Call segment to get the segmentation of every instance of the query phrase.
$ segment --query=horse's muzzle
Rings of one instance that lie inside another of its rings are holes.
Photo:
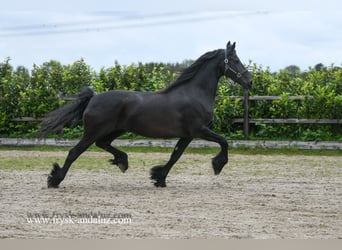
[[[252,86],[252,81],[249,82],[243,86],[243,89],[248,90],[250,90]]]

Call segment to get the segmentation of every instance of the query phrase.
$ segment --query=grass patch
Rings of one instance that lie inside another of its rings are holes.
[[[65,157],[46,157],[35,156],[31,157],[5,157],[1,158],[1,163],[0,170],[43,170],[48,173],[52,168],[52,163],[57,162],[62,166],[65,159]],[[73,169],[90,170],[109,170],[115,168],[108,163],[108,159],[104,159],[100,157],[95,157],[83,156],[73,163],[72,167]]]
[[[247,176],[253,177],[274,176],[286,176],[290,175],[296,177],[308,176],[321,177],[336,177],[341,176],[340,159],[340,153],[337,158],[333,156],[327,157],[322,157],[315,155],[304,156],[304,154],[312,151],[264,150],[252,150],[242,151],[234,149],[230,154],[231,158],[229,163],[226,167],[226,174],[242,173]],[[23,148],[26,150],[19,150],[12,146],[9,151],[0,151],[0,171],[7,171],[20,170],[29,171],[40,170],[47,174],[51,169],[52,163],[57,162],[62,166],[68,153],[69,147],[63,148],[57,147],[48,149],[43,146],[40,151],[38,147]],[[157,165],[165,164],[169,158],[172,149],[167,148],[134,148],[127,148],[129,157],[129,169],[128,174],[142,173],[148,177],[150,168]],[[209,148],[207,149],[189,149],[172,170],[172,174],[189,174],[193,175],[212,174],[211,162],[211,158],[218,152],[218,148]],[[93,146],[89,151],[81,155],[74,163],[72,169],[92,171],[107,171],[115,175],[121,173],[118,167],[111,165],[108,161],[112,156],[108,153],[98,153],[102,151]]]
[[[295,148],[273,149],[251,148],[242,147],[238,148],[229,149],[229,154],[257,155],[287,155],[291,156],[300,155],[315,156],[313,155],[328,156],[342,156],[342,150],[306,150]],[[18,147],[14,146],[0,146],[0,156],[1,154],[1,150],[30,151],[50,151],[54,152],[63,151],[69,151],[72,147],[54,146],[22,146]],[[121,150],[126,152],[143,153],[171,153],[173,150],[173,148],[158,147],[117,147]],[[207,148],[187,148],[184,153],[197,154],[216,154],[220,151],[219,147],[211,147]],[[94,152],[104,152],[103,150],[93,145],[87,150]]]

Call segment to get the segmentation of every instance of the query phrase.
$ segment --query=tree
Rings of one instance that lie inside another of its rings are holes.
[[[301,70],[300,72],[300,67],[299,67],[295,65],[291,65],[289,66],[288,66],[284,69],[289,72],[290,72],[291,76],[295,76],[300,74]]]
[[[321,71],[325,68],[324,64],[320,63],[319,63],[314,66],[315,70],[320,71]]]

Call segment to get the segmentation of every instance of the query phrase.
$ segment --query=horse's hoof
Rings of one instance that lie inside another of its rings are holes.
[[[117,165],[122,172],[125,173],[128,168],[128,160],[126,159],[110,159],[109,162],[113,165]]]
[[[63,179],[63,178],[58,177],[58,173],[59,174],[61,169],[59,165],[56,163],[54,163],[53,166],[53,168],[50,173],[47,179],[47,184],[48,188],[58,188],[60,183]]]
[[[53,176],[49,175],[47,180],[47,184],[48,188],[59,188],[59,184],[58,184],[53,180]]]
[[[156,166],[152,168],[151,167],[150,175],[151,173],[151,177],[150,178],[155,181],[154,184],[155,187],[166,187],[166,178],[163,174],[163,166]]]
[[[228,160],[221,158],[213,158],[212,161],[212,165],[214,172],[215,175],[219,175],[225,165],[228,161]]]
[[[159,180],[155,180],[154,185],[156,187],[166,187],[166,183],[165,179],[157,179]]]
[[[123,172],[121,173],[125,173],[128,168],[128,165],[127,165],[123,163],[118,163],[118,165],[119,169]]]

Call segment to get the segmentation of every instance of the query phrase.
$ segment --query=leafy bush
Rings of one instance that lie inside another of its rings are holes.
[[[181,68],[188,66],[188,61],[184,65],[178,64],[166,64],[158,63],[121,65],[116,61],[112,67],[102,69],[97,73],[81,59],[69,65],[62,65],[58,62],[52,60],[41,65],[34,65],[31,71],[23,67],[19,67],[14,70],[10,63],[10,59],[6,58],[0,65],[0,137],[34,137],[38,126],[38,122],[13,122],[12,118],[23,117],[33,117],[38,118],[66,103],[58,96],[73,95],[79,92],[82,87],[91,86],[98,93],[115,89],[142,91],[156,91],[163,88],[176,79]],[[253,75],[253,86],[250,92],[250,96],[280,96],[281,100],[267,101],[250,101],[250,118],[296,118],[319,119],[342,119],[342,69],[335,66],[311,68],[301,73],[298,67],[292,66],[278,72],[271,72],[268,68],[264,69],[262,66],[250,63],[249,68]],[[336,140],[342,140],[341,124],[265,124],[259,123],[251,126],[251,138],[262,139]],[[243,101],[235,96],[242,96],[243,92],[241,87],[237,84],[231,84],[226,78],[221,78],[214,109],[215,115],[214,127],[216,131],[232,139],[243,139],[242,124],[231,123],[233,118],[243,118]],[[66,129],[63,134],[55,136],[68,138],[79,137],[82,133],[82,128],[78,127],[72,129]],[[294,95],[303,96],[303,100],[292,100],[288,97]]]

